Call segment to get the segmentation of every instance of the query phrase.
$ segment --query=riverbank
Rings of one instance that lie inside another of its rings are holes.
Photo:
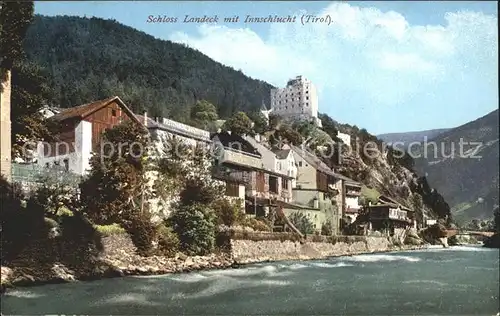
[[[206,270],[236,268],[250,263],[282,261],[287,260],[314,260],[332,257],[421,249],[426,246],[394,245],[387,237],[345,236],[309,236],[306,241],[295,240],[292,235],[284,233],[266,233],[252,232],[227,236],[225,251],[207,256],[196,256],[190,257],[180,253],[172,257],[153,256],[145,257],[138,255],[134,246],[128,235],[123,234],[103,238],[104,249],[101,255],[95,260],[87,262],[80,261],[78,265],[69,266],[59,262],[53,262],[37,255],[46,251],[38,245],[26,250],[17,260],[1,267],[2,292],[6,289],[11,287],[40,285],[44,284],[69,282],[128,276],[158,275]]]

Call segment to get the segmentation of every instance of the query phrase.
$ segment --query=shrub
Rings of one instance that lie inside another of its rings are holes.
[[[313,224],[308,217],[301,213],[297,212],[294,212],[289,218],[290,222],[303,234],[305,235],[314,233],[314,226]]]
[[[115,224],[105,225],[94,225],[94,227],[101,235],[105,236],[109,236],[122,234],[126,233],[126,230],[118,224],[114,223]]]
[[[331,236],[333,232],[333,225],[331,221],[326,221],[326,222],[322,224],[321,230],[321,234],[327,236]]]
[[[63,206],[59,208],[56,214],[58,216],[73,216],[73,212],[66,207],[64,206]]]
[[[167,256],[171,256],[175,254],[179,248],[180,242],[178,237],[171,227],[162,224],[157,227],[158,233],[158,248],[159,254]]]
[[[1,209],[0,213],[1,241],[1,260],[7,260],[14,259],[24,248],[31,240],[39,238],[47,238],[50,228],[45,222],[43,212],[36,209],[26,209],[23,205],[24,196],[20,187],[16,184],[11,184],[2,177],[0,179],[0,197]]]
[[[184,187],[180,194],[180,203],[183,205],[190,205],[195,204],[208,205],[217,199],[220,194],[216,188],[206,184],[204,179],[198,178],[190,178],[185,181]]]
[[[77,212],[71,216],[62,216],[60,219],[60,226],[62,233],[62,238],[65,243],[69,243],[71,247],[71,251],[62,253],[62,256],[71,263],[77,265],[83,262],[91,262],[97,259],[99,253],[103,251],[104,248],[101,240],[101,236],[90,221],[81,213]]]
[[[256,231],[271,231],[271,228],[268,223],[267,224],[264,220],[256,218],[246,218],[243,223],[245,226],[250,227]]]
[[[201,204],[193,204],[191,205],[181,205],[174,212],[168,222],[179,237],[180,247],[182,251],[189,255],[205,255],[212,252],[215,246],[216,224],[216,218],[213,210]]]
[[[217,222],[219,225],[222,224],[229,226],[233,226],[234,224],[242,221],[244,217],[243,213],[240,209],[238,204],[230,201],[226,199],[220,199],[213,203],[213,207],[217,218]]]
[[[141,214],[137,213],[131,214],[123,222],[123,226],[125,230],[130,236],[140,255],[147,256],[152,255],[153,251],[153,243],[157,240],[158,234],[158,230],[155,224],[153,224],[151,220],[151,216],[147,211]]]

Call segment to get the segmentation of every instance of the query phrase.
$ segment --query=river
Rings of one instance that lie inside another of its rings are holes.
[[[13,289],[7,292],[2,298],[2,311],[3,315],[22,314],[67,314],[178,315],[182,314],[203,315],[247,315],[251,314],[284,315],[309,315],[313,314],[334,315],[496,315],[499,310],[499,250],[469,246],[447,248],[434,248],[415,251],[332,258],[328,260],[267,263],[251,265],[238,269],[200,272],[184,274],[144,277],[131,277]]]

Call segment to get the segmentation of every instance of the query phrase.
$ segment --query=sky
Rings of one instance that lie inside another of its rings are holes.
[[[158,1],[46,2],[35,2],[35,13],[49,16],[71,15],[112,19],[159,38],[185,44],[202,52],[216,61],[241,71],[252,78],[263,80],[277,87],[283,87],[290,78],[303,74],[315,84],[319,93],[319,111],[342,123],[349,123],[368,130],[372,134],[415,131],[459,126],[484,115],[498,108],[498,22],[496,1],[361,1],[357,2],[289,1]],[[263,17],[271,15],[296,16],[296,23],[244,23],[245,16]],[[217,16],[219,21],[212,23],[183,23],[186,15],[192,17]],[[165,23],[151,23],[147,20],[150,15],[177,18],[177,22]],[[329,23],[300,23],[303,15],[322,17]],[[224,22],[224,17],[240,16],[239,22]]]

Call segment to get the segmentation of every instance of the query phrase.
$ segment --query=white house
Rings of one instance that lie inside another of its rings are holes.
[[[276,162],[276,167],[275,172],[282,172],[293,178],[291,185],[292,189],[296,187],[297,173],[297,167],[295,159],[291,149],[283,149],[279,150],[272,151],[275,153],[277,159]]]

